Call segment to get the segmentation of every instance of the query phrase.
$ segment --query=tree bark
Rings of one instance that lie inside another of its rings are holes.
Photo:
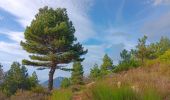
[[[56,69],[53,67],[52,67],[49,72],[49,78],[48,89],[50,92],[53,88],[53,76]]]

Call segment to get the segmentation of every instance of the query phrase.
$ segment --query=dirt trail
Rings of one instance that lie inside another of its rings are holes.
[[[72,100],[82,100],[82,94],[80,93],[75,93]]]

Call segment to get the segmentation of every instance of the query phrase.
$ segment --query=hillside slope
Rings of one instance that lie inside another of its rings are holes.
[[[111,98],[119,95],[121,97],[128,95],[131,99],[127,99],[130,100],[170,100],[170,65],[161,63],[161,64],[157,62],[153,62],[153,64],[146,65],[143,67],[136,68],[125,71],[118,73],[111,74],[101,79],[96,81],[92,84],[91,83],[87,85],[83,95],[84,95],[83,100],[102,100],[102,98],[106,98],[104,99],[106,100],[108,96]],[[123,90],[124,87],[128,87],[128,89]],[[139,99],[140,95],[142,99]],[[133,95],[136,95],[136,97],[134,96]],[[127,93],[130,92],[130,94]]]

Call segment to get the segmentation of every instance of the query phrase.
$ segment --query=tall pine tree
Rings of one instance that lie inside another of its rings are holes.
[[[7,73],[5,77],[5,79],[2,85],[2,90],[8,95],[14,94],[18,89],[22,89],[25,90],[23,89],[27,90],[31,88],[29,85],[28,74],[26,67],[21,65],[17,62],[13,62],[13,64],[12,64],[10,69]]]
[[[82,85],[83,83],[83,76],[84,70],[83,72],[83,67],[80,62],[74,62],[73,65],[73,69],[71,75],[71,81],[72,85]]]
[[[124,63],[129,63],[129,62],[131,59],[131,55],[125,48],[120,54],[121,59],[120,63],[126,62]]]
[[[101,73],[104,75],[106,75],[108,71],[113,69],[114,65],[113,67],[113,62],[111,58],[106,54],[105,54],[103,58],[103,62],[101,66]]]
[[[136,56],[140,59],[141,59],[142,65],[144,63],[144,59],[147,58],[148,52],[149,54],[146,44],[147,36],[145,36],[140,39],[138,39],[138,45],[136,46],[137,48],[137,52]]]
[[[93,79],[95,79],[101,76],[101,70],[99,69],[98,64],[94,64],[94,66],[90,71],[90,77]]]
[[[33,72],[31,77],[29,77],[30,86],[32,87],[36,87],[37,86],[39,82],[36,72],[35,71]]]
[[[4,78],[4,72],[2,67],[3,67],[0,63],[0,84],[3,82]]]
[[[67,64],[73,61],[82,61],[81,55],[87,54],[87,50],[84,50],[81,44],[75,41],[77,40],[74,35],[75,31],[75,29],[72,23],[69,19],[67,14],[66,9],[64,9],[58,8],[54,10],[54,9],[46,7],[45,7],[41,9],[40,9],[38,14],[35,17],[30,26],[27,27],[24,34],[25,36],[26,41],[25,42],[21,42],[21,47],[22,45],[23,49],[32,54],[32,55],[29,56],[31,60],[32,61],[27,60],[23,60],[23,64],[38,67],[42,69],[46,69],[46,68],[50,69],[49,74],[49,81],[48,88],[50,92],[53,88],[53,76],[55,72],[56,69],[61,69],[62,66],[58,66],[62,64]]]

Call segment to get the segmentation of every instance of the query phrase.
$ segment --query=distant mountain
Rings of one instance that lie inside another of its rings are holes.
[[[56,77],[56,79],[55,77],[53,81],[54,83],[53,84],[54,88],[59,88],[63,79],[65,78],[63,77]],[[41,85],[45,87],[48,87],[48,80],[44,82],[41,84]]]

